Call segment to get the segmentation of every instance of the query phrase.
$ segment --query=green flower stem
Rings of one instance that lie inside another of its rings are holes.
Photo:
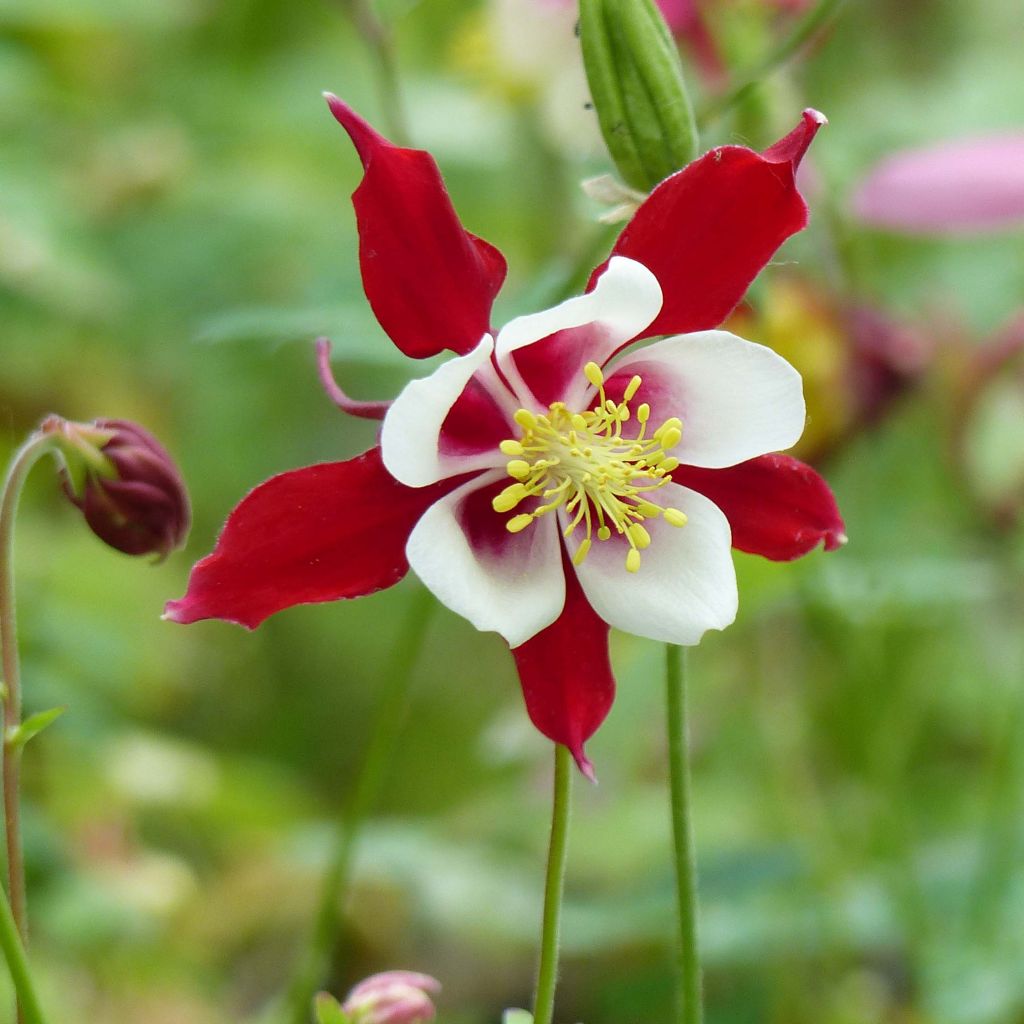
[[[534,1024],[552,1024],[555,991],[557,980],[560,925],[567,852],[567,837],[570,814],[571,785],[573,768],[571,754],[565,746],[556,743],[555,750],[552,821],[546,877],[541,945],[534,1006]]]
[[[723,94],[709,100],[698,113],[698,125],[703,127],[742,101],[762,80],[782,67],[816,34],[837,14],[845,0],[818,0],[814,7],[799,20],[788,35],[781,40],[752,70],[740,76],[735,84]]]
[[[391,29],[379,16],[370,0],[342,0],[344,8],[357,31],[374,57],[374,67],[384,123],[391,142],[401,146],[408,146],[410,137],[407,119],[402,98]]]
[[[14,539],[16,515],[24,483],[33,465],[56,444],[50,434],[34,433],[15,454],[10,463],[0,496],[0,642],[3,688],[3,756],[2,781],[10,911],[22,942],[27,940],[27,919],[19,805],[20,745],[10,741],[21,722],[21,700],[20,667],[17,640],[14,565]]]
[[[683,648],[672,644],[666,646],[666,692],[671,810],[677,895],[678,941],[677,955],[678,1017],[680,1024],[700,1024],[703,1020],[702,983],[697,930],[698,907],[696,857],[691,814],[691,793],[685,676],[685,653]]]
[[[326,977],[332,952],[336,946],[341,924],[341,908],[348,885],[354,852],[364,823],[378,797],[399,738],[410,688],[412,674],[424,643],[435,602],[430,592],[420,586],[412,596],[406,619],[399,630],[392,666],[386,676],[388,682],[367,748],[366,757],[347,808],[338,824],[332,858],[324,879],[308,949],[289,987],[287,998],[287,1019],[294,1024],[308,1024],[314,995]]]
[[[31,976],[23,944],[6,894],[0,887],[0,945],[3,951],[17,996],[19,1008],[19,1020],[27,1024],[45,1024],[45,1020]]]

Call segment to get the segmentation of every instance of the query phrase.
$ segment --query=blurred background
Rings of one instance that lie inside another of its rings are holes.
[[[27,711],[67,704],[66,715],[28,748],[23,771],[33,955],[53,1020],[212,1024],[282,1020],[274,1003],[305,949],[338,818],[352,795],[377,713],[400,666],[410,619],[429,614],[394,755],[360,841],[330,986],[339,995],[363,975],[394,966],[426,971],[442,979],[441,1021],[496,1024],[503,1007],[530,1004],[549,804],[549,745],[530,728],[504,643],[421,599],[414,579],[360,602],[290,609],[251,634],[219,622],[178,628],[158,618],[243,492],[276,471],[362,452],[375,426],[339,414],[317,386],[312,338],[333,337],[337,376],[359,398],[387,398],[424,369],[396,353],[362,298],[349,196],[361,177],[355,154],[318,94],[330,88],[387,131],[401,130],[380,60],[393,60],[408,139],[436,154],[465,225],[505,251],[511,269],[495,320],[545,307],[582,281],[614,234],[578,183],[611,170],[586,101],[569,6],[556,0],[382,0],[378,6],[257,0],[0,0],[0,458],[48,414],[134,418],[153,430],[181,461],[196,515],[189,547],[157,568],[104,549],[60,498],[46,466],[35,470],[19,521],[18,580]],[[1009,1024],[1024,1021],[1024,659],[1021,508],[1024,493],[1024,281],[1024,129],[1018,0],[866,0],[847,3],[799,55],[719,116],[711,105],[795,30],[808,5],[790,0],[711,0],[670,10],[697,105],[707,113],[701,144],[770,144],[811,104],[829,116],[802,177],[813,222],[760,277],[733,329],[778,349],[804,372],[812,421],[801,452],[828,476],[848,521],[849,547],[784,567],[739,555],[741,616],[690,655],[697,830],[709,1024]],[[620,697],[590,749],[601,785],[576,785],[559,1019],[596,1024],[669,1020],[672,917],[660,647],[633,637],[612,638]],[[995,158],[988,147],[943,186],[943,151],[887,205],[881,162],[903,150],[993,135],[1009,141]],[[984,223],[940,211],[905,224],[916,198],[995,183],[1006,202]]]

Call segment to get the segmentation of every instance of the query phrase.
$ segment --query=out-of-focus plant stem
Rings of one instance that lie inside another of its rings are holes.
[[[3,755],[2,780],[9,902],[12,921],[22,944],[28,940],[25,880],[21,834],[19,790],[21,746],[15,739],[21,716],[20,666],[17,641],[14,559],[15,520],[24,482],[34,464],[55,445],[49,434],[34,433],[12,457],[0,495],[0,644],[3,690]],[[18,1023],[32,1020],[29,1008],[24,1006],[20,987],[18,993]]]
[[[3,781],[4,813],[10,906],[19,933],[24,941],[27,936],[27,922],[18,794],[20,759],[20,745],[11,740],[21,720],[20,666],[17,642],[14,560],[15,519],[24,482],[35,462],[54,446],[49,435],[33,434],[12,458],[0,495],[0,648],[2,654],[3,708]]]
[[[5,892],[0,889],[0,943],[11,977],[17,997],[19,1018],[25,1024],[45,1024],[45,1020],[31,976],[23,943],[8,900]]]
[[[697,120],[700,127],[704,127],[737,104],[766,77],[778,70],[835,17],[845,0],[820,0],[817,4],[800,19],[793,28],[753,69],[739,76],[735,84],[722,94],[707,101],[698,112]]]
[[[435,603],[429,591],[419,586],[412,596],[406,618],[398,631],[393,663],[386,675],[387,685],[369,741],[365,759],[348,806],[339,822],[331,859],[323,884],[308,949],[288,990],[286,1014],[291,1024],[308,1024],[314,995],[323,982],[338,938],[341,922],[341,907],[348,885],[355,846],[366,818],[377,800],[402,727],[413,671],[422,649]]]
[[[400,146],[408,146],[410,142],[408,123],[402,98],[391,29],[378,15],[369,0],[342,0],[342,6],[359,34],[371,51],[381,104],[383,121],[391,141]]]
[[[691,815],[691,792],[685,672],[685,650],[669,643],[666,647],[666,697],[671,811],[677,898],[678,937],[677,944],[677,971],[678,1021],[682,1024],[702,1024],[703,1016],[701,972],[697,928],[698,899],[695,848]]]
[[[572,761],[569,749],[560,744],[555,744],[552,820],[546,879],[541,944],[534,1007],[534,1024],[551,1024],[557,978],[561,914],[567,853],[567,838],[571,803]]]

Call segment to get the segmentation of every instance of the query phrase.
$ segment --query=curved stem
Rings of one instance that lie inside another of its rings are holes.
[[[14,569],[14,543],[15,519],[24,482],[34,463],[55,444],[51,435],[34,433],[12,458],[0,496],[0,649],[2,657],[3,701],[3,757],[2,782],[10,909],[23,943],[27,940],[27,923],[24,872],[20,826],[19,799],[20,745],[9,741],[21,720],[20,668],[17,641]]]
[[[370,0],[344,0],[345,7],[356,29],[375,57],[374,65],[384,122],[391,142],[400,146],[408,146],[410,136],[400,87],[392,33],[390,28],[375,11]]]
[[[552,820],[546,878],[541,945],[534,1008],[534,1024],[551,1024],[557,978],[561,913],[567,853],[567,837],[570,812],[572,769],[571,754],[566,746],[555,744]]]
[[[45,1019],[31,977],[23,944],[6,894],[0,887],[0,945],[7,963],[17,997],[19,1008],[19,1019],[26,1024],[45,1024]]]
[[[341,924],[340,910],[348,884],[353,856],[362,826],[378,797],[401,730],[413,671],[423,646],[435,602],[429,591],[421,587],[413,594],[407,616],[399,630],[392,666],[387,674],[388,687],[383,697],[369,741],[365,759],[349,803],[338,824],[332,858],[324,878],[308,949],[289,987],[287,998],[287,1018],[294,1024],[308,1024],[314,995],[328,972],[331,955],[336,946]]]
[[[805,44],[836,15],[845,0],[818,0],[814,7],[803,16],[786,36],[751,70],[739,78],[735,85],[721,95],[710,99],[698,113],[698,124],[703,127],[741,101],[759,82],[779,68],[798,52]]]
[[[677,897],[678,936],[677,973],[680,1024],[699,1024],[703,1021],[702,984],[697,929],[698,904],[696,858],[692,823],[684,649],[674,645],[666,645],[666,690],[671,810]]]

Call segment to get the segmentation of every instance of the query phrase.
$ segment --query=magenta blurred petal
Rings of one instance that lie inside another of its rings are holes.
[[[859,185],[852,199],[856,215],[867,224],[896,231],[927,234],[953,234],[997,230],[1024,225],[1024,133],[958,140],[895,153],[878,164]]]

